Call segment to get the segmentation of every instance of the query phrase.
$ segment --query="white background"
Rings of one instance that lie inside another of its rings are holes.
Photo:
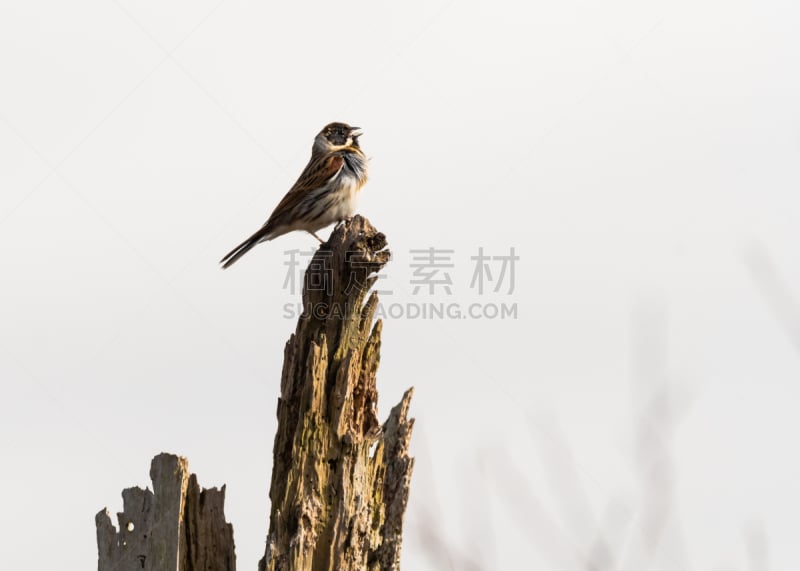
[[[378,380],[383,418],[408,386],[415,385],[413,454],[417,457],[403,551],[404,569],[642,569],[798,570],[800,339],[800,168],[800,13],[795,2],[423,2],[289,3],[90,0],[81,2],[5,1],[0,6],[0,441],[0,560],[4,569],[91,569],[97,565],[93,515],[104,506],[119,511],[122,487],[147,484],[150,457],[163,450],[185,455],[204,486],[227,484],[226,516],[234,525],[239,569],[254,569],[265,547],[272,445],[283,345],[296,324],[283,316],[287,249],[314,247],[314,238],[297,233],[260,246],[224,273],[215,262],[262,223],[303,168],[315,133],[328,121],[345,121],[363,128],[362,146],[373,162],[359,210],[387,235],[396,258],[386,269],[387,303],[426,301],[412,293],[409,249],[453,248],[453,295],[437,292],[432,302],[517,302],[518,320],[388,319]],[[514,290],[477,294],[468,287],[478,246],[493,256],[518,252]]]

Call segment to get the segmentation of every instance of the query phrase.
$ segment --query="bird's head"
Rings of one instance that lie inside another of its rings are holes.
[[[338,122],[333,122],[324,127],[320,132],[315,139],[314,148],[326,152],[330,152],[349,147],[359,147],[358,138],[363,132],[357,127],[352,127],[344,123]]]

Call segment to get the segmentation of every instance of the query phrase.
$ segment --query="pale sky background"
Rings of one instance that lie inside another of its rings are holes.
[[[0,4],[0,376],[0,482],[0,560],[5,570],[96,568],[94,514],[105,506],[117,512],[123,487],[148,484],[149,459],[162,450],[186,455],[203,486],[228,485],[226,515],[234,526],[239,569],[255,569],[266,537],[271,456],[283,346],[296,323],[284,317],[284,305],[298,299],[283,288],[288,250],[314,247],[315,239],[298,233],[261,245],[227,272],[216,261],[261,224],[306,163],[313,137],[329,120],[362,126],[362,146],[373,162],[359,210],[386,234],[396,259],[386,268],[384,303],[517,303],[518,319],[387,319],[378,380],[382,418],[412,384],[415,469],[403,551],[403,569],[585,569],[598,535],[603,534],[620,570],[800,570],[800,460],[798,454],[800,383],[800,10],[796,2],[424,2],[288,3],[91,0],[78,2],[6,1]],[[412,295],[410,249],[453,249],[452,294]],[[518,254],[514,291],[478,294],[468,287],[478,247],[491,255]]]

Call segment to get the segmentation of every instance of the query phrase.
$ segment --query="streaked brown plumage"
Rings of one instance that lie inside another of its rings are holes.
[[[335,222],[350,218],[355,212],[357,195],[367,180],[367,160],[360,148],[358,138],[361,134],[360,129],[343,123],[334,122],[326,126],[315,138],[310,160],[296,182],[276,207],[267,221],[260,229],[226,255],[220,262],[226,269],[257,244],[295,230],[305,230],[322,242],[315,232]]]

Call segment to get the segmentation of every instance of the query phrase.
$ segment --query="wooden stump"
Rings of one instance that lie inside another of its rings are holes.
[[[274,461],[270,495],[272,504],[266,552],[258,567],[262,571],[300,571],[393,570],[399,568],[403,514],[407,503],[413,462],[407,453],[414,420],[407,417],[413,389],[409,389],[381,427],[376,412],[378,395],[376,385],[382,322],[372,323],[379,298],[374,291],[365,302],[368,291],[377,278],[373,276],[390,260],[385,237],[365,219],[357,215],[352,221],[337,226],[328,242],[319,247],[305,274],[303,294],[303,314],[286,346],[278,410],[278,428],[274,445]]]
[[[201,489],[194,474],[189,473],[187,459],[170,454],[162,453],[154,458],[151,464],[150,477],[153,484],[153,491],[136,487],[123,490],[123,511],[117,514],[118,530],[113,526],[108,509],[101,510],[95,517],[98,549],[98,571],[235,571],[235,557],[232,525],[225,521],[224,510],[225,485],[220,489]]]
[[[372,324],[379,297],[373,292],[364,303],[376,273],[390,260],[385,237],[359,216],[335,229],[329,241],[318,249],[305,275],[303,294],[304,312],[286,346],[278,410],[278,422],[270,496],[272,503],[266,552],[259,564],[260,571],[315,571],[394,570],[399,568],[403,516],[407,504],[413,461],[407,453],[414,421],[407,416],[413,391],[409,389],[381,427],[376,414],[377,401],[376,376],[379,360],[381,321]],[[233,531],[223,514],[225,488],[201,490],[185,458],[162,453],[153,459],[150,473],[154,491],[130,488],[123,491],[124,510],[117,514],[119,529],[115,528],[106,509],[97,514],[98,571],[235,571]]]

